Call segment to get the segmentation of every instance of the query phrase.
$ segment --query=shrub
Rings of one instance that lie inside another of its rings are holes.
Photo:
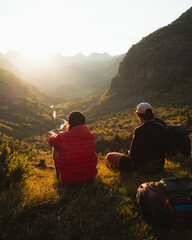
[[[0,146],[0,180],[2,184],[2,186],[5,185],[12,185],[16,183],[20,182],[26,177],[29,172],[29,168],[28,163],[25,157],[21,155],[19,155],[15,152],[11,153],[9,146],[8,148],[8,144],[5,140]]]

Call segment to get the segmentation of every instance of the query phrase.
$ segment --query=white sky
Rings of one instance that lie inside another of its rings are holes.
[[[173,21],[192,6],[192,0],[0,0],[0,52],[4,53],[10,50],[19,50],[34,56],[42,55],[46,53],[59,52],[65,55],[74,55],[80,52],[87,55],[93,52],[107,52],[112,55],[115,55],[127,52],[131,45],[136,43],[143,37],[163,26],[167,25]]]

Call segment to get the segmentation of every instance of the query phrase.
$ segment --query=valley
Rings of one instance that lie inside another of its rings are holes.
[[[20,52],[9,51],[11,52],[0,55],[0,68],[2,68],[12,72],[22,79],[34,85],[39,88],[47,94],[57,97],[65,99],[65,101],[78,101],[100,92],[109,87],[111,79],[115,76],[118,70],[119,63],[123,60],[125,54],[115,56],[111,56],[106,53],[101,54],[97,53],[93,53],[88,56],[85,56],[80,53],[74,56],[64,56],[60,54],[51,54],[45,59],[40,62],[34,62],[27,56]]]
[[[124,153],[129,149],[133,131],[139,124],[137,117],[133,114],[138,103],[146,101],[152,105],[154,116],[165,121],[167,125],[181,124],[185,127],[192,142],[192,74],[191,70],[192,42],[192,7],[186,13],[169,25],[152,33],[130,48],[126,55],[112,57],[106,53],[102,54],[95,53],[87,57],[81,54],[71,57],[56,55],[52,56],[44,66],[31,65],[26,58],[19,53],[10,53],[0,58],[0,196],[0,238],[4,240],[41,239],[109,239],[113,240],[120,239],[163,239],[192,239],[191,223],[169,226],[154,226],[145,220],[140,210],[135,197],[138,186],[144,182],[158,181],[166,177],[192,176],[192,157],[187,158],[176,152],[171,158],[167,157],[165,163],[165,169],[162,173],[146,176],[134,172],[130,173],[119,171],[108,164],[105,159],[106,153],[114,151]],[[65,125],[70,112],[75,110],[82,111],[86,116],[88,128],[95,134],[95,147],[98,158],[98,178],[93,182],[75,186],[70,186],[58,183],[52,158],[52,150],[48,143],[48,139],[51,133],[65,130]],[[67,75],[71,80],[73,85],[65,81]]]

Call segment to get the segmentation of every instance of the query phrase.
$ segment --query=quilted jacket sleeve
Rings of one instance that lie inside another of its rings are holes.
[[[49,138],[49,145],[52,147],[59,147],[60,143],[60,139],[59,134],[57,135],[53,135],[50,137]]]

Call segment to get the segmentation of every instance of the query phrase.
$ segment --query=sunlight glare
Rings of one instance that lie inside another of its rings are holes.
[[[32,60],[36,61],[40,61],[46,59],[48,55],[48,53],[42,51],[38,51],[33,49],[29,50],[23,52]]]

